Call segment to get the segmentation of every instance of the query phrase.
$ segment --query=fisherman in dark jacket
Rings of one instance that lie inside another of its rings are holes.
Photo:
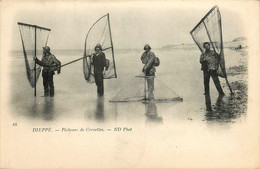
[[[204,78],[204,83],[205,97],[206,101],[207,111],[211,111],[211,103],[210,99],[209,86],[210,76],[211,76],[218,91],[220,96],[224,96],[224,93],[220,84],[219,77],[218,79],[217,71],[219,67],[220,61],[220,57],[215,51],[211,50],[210,49],[210,43],[206,42],[203,45],[204,49],[205,47],[205,52],[201,54],[200,58],[201,68],[202,72],[203,70]]]
[[[104,94],[104,90],[103,77],[106,73],[107,69],[105,53],[102,52],[102,48],[100,44],[97,44],[95,47],[95,53],[90,56],[91,58],[92,63],[94,66],[94,72],[95,84],[96,82],[98,96],[103,96]]]
[[[44,96],[49,96],[53,97],[54,95],[54,88],[53,75],[55,74],[54,71],[57,71],[58,75],[59,74],[61,70],[60,69],[61,63],[55,56],[51,54],[50,49],[50,47],[46,46],[44,47],[43,48],[43,57],[41,61],[35,56],[34,59],[36,62],[38,64],[44,67],[42,71],[43,82],[44,90]]]
[[[148,99],[154,99],[153,90],[154,92],[154,79],[155,73],[156,71],[154,62],[155,58],[155,54],[151,51],[151,48],[149,44],[146,44],[144,47],[145,52],[142,54],[141,59],[141,60],[144,65],[143,70],[142,70],[146,77],[147,77],[148,91]]]

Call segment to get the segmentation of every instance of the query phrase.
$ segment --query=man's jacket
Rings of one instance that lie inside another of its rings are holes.
[[[215,51],[211,50],[210,51],[202,53],[200,57],[200,63],[202,64],[201,66],[201,70],[207,71],[212,70],[218,70],[219,66],[220,58],[219,56]]]
[[[97,53],[93,54],[92,61],[93,61],[94,69],[94,73],[101,73],[103,72],[105,67],[106,67],[106,58],[104,53],[102,52],[98,53],[97,55]]]
[[[48,73],[48,74],[50,73],[54,74],[54,71],[58,70],[56,71],[59,73],[60,73],[60,69],[61,63],[54,55],[50,54],[46,54],[45,57],[44,55],[41,61],[36,58],[36,63],[44,67],[42,72],[43,74]]]
[[[146,74],[154,75],[154,74],[156,71],[154,63],[155,58],[155,54],[151,51],[147,51],[149,52],[144,52],[141,57],[141,60],[143,64],[145,64],[143,68],[143,72]]]

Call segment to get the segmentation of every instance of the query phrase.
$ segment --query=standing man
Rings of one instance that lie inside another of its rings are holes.
[[[54,87],[53,76],[55,73],[53,72],[57,70],[58,75],[60,73],[60,69],[61,63],[55,56],[51,54],[50,49],[50,47],[46,46],[44,47],[43,48],[43,57],[41,61],[35,56],[34,57],[34,61],[35,59],[36,63],[44,67],[42,72],[44,91],[44,97],[49,96],[53,97],[54,95]]]
[[[149,77],[147,77],[148,91],[148,99],[154,99],[153,90],[154,92],[154,78],[156,70],[155,67],[154,62],[155,58],[155,54],[151,51],[151,48],[149,44],[146,44],[144,47],[145,52],[142,54],[141,59],[141,60],[144,65],[142,72],[146,74],[144,75]]]
[[[91,59],[94,66],[94,72],[95,84],[96,82],[98,96],[102,96],[104,95],[104,91],[103,76],[104,75],[106,74],[106,70],[109,68],[106,65],[106,59],[105,55],[102,51],[102,48],[100,44],[97,44],[95,47],[95,52],[92,56],[91,54],[92,59]]]
[[[219,67],[220,60],[220,56],[215,52],[216,51],[210,50],[210,43],[206,42],[203,45],[204,49],[205,47],[205,52],[201,54],[200,58],[201,68],[202,72],[203,70],[204,78],[204,86],[206,103],[207,111],[212,111],[210,98],[209,87],[210,76],[211,76],[217,89],[219,93],[219,96],[224,96],[224,93],[220,84],[219,77],[218,79],[217,71]]]

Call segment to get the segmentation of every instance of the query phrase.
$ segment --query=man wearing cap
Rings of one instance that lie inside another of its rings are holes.
[[[41,62],[35,55],[34,57],[34,61],[35,59],[36,63],[44,67],[42,72],[44,91],[44,96],[49,96],[53,97],[54,95],[54,88],[53,75],[55,74],[54,71],[57,71],[58,75],[60,73],[60,69],[61,63],[55,56],[51,54],[50,49],[50,47],[46,46],[44,47],[43,48],[43,56]]]
[[[102,46],[99,44],[98,43],[95,47],[95,53],[91,55],[91,59],[92,63],[94,66],[94,72],[95,84],[96,82],[98,96],[103,96],[104,94],[104,88],[103,79],[103,75],[105,75],[107,68],[106,63],[106,59],[105,55],[102,51]]]
[[[201,68],[202,72],[203,70],[204,78],[204,86],[206,103],[207,111],[211,111],[211,103],[210,99],[209,86],[210,76],[211,76],[218,91],[220,96],[224,96],[224,93],[220,84],[219,77],[218,79],[217,71],[219,67],[220,61],[220,57],[214,50],[210,50],[210,43],[206,42],[203,45],[204,49],[205,47],[205,52],[201,54],[200,58]]]
[[[141,60],[144,65],[142,72],[146,74],[144,75],[149,77],[147,77],[148,91],[148,99],[153,99],[154,97],[153,93],[154,89],[154,78],[156,70],[155,67],[154,62],[155,58],[155,54],[151,51],[151,48],[149,44],[146,44],[144,47],[145,52],[143,54],[142,53]]]

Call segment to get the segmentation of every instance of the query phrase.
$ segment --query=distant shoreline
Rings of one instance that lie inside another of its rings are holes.
[[[242,48],[244,48],[248,47],[247,44],[247,39],[244,37],[239,37],[237,38],[236,38],[229,42],[224,42],[224,48],[228,48],[233,49],[237,48],[240,44]],[[198,48],[196,44],[195,43],[189,44],[182,43],[180,44],[171,44],[163,45],[162,48],[165,49],[189,49]]]
[[[164,45],[160,47],[155,47],[152,49],[156,50],[160,50],[164,49],[168,50],[177,49],[191,50],[198,49],[197,45],[195,43],[193,44],[189,43],[189,44],[182,43],[180,44],[170,44]],[[248,47],[247,45],[247,41],[245,37],[234,38],[231,42],[224,42],[224,48],[234,49],[241,45],[243,49],[244,48]],[[65,51],[69,52],[82,51],[83,53],[84,49],[82,48],[78,49],[52,49],[53,52],[58,52]],[[116,46],[114,46],[115,51],[123,51],[127,50],[136,51],[142,51],[143,49],[142,47],[138,48],[116,48]],[[19,53],[23,52],[21,46],[21,49],[17,50],[9,50],[10,53]]]

